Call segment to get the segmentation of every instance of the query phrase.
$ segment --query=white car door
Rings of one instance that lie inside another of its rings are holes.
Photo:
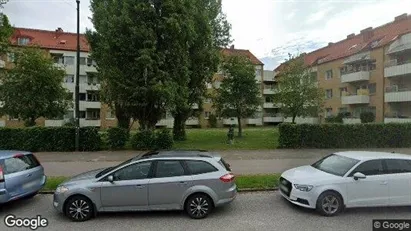
[[[388,186],[387,177],[384,171],[383,164],[382,160],[370,160],[362,163],[355,168],[347,177],[347,196],[346,207],[365,207],[380,206],[384,206],[388,205],[389,190]],[[364,179],[356,179],[352,176],[357,172],[363,173],[367,177]]]
[[[387,178],[389,189],[389,199],[388,203],[393,206],[400,205],[411,205],[411,160],[401,159],[386,159],[385,162],[387,169]]]

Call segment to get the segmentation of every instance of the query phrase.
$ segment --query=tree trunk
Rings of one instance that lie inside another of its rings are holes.
[[[186,117],[181,113],[176,113],[174,118],[173,131],[173,139],[177,141],[182,141],[186,140],[186,136],[185,127]]]
[[[29,118],[29,119],[24,122],[26,123],[24,123],[26,127],[32,127],[36,125],[35,118]]]
[[[292,118],[292,124],[295,124],[296,115],[293,115]]]
[[[241,118],[239,117],[237,117],[238,123],[238,137],[242,137],[242,129]]]
[[[130,120],[131,118],[125,114],[121,107],[116,105],[115,108],[115,112],[118,123],[117,124],[118,127],[123,128],[129,130]]]

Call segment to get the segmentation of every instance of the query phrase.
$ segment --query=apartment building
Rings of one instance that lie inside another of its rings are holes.
[[[37,45],[48,53],[54,60],[56,65],[62,67],[66,72],[66,76],[62,84],[73,96],[74,102],[76,63],[77,35],[74,33],[68,33],[59,28],[54,31],[50,31],[24,28],[15,28],[11,41],[16,48],[32,45]],[[97,74],[96,64],[89,56],[90,48],[84,35],[80,36],[80,71],[79,75],[80,121],[80,126],[93,126],[102,128],[106,128],[116,126],[117,122],[115,117],[115,113],[106,105],[101,103],[99,98],[100,84]],[[264,78],[263,63],[254,56],[250,51],[246,50],[236,49],[233,46],[228,49],[222,49],[222,55],[239,55],[249,58],[256,68],[256,82],[261,85]],[[209,127],[209,116],[215,112],[213,108],[211,98],[204,99],[203,111],[197,111],[199,116],[187,119],[186,125],[190,127]],[[71,107],[66,115],[60,118],[48,119],[41,118],[37,120],[37,124],[41,126],[61,126],[74,118],[74,111]],[[263,113],[261,108],[254,118],[244,119],[243,124],[253,126],[263,125]],[[24,123],[16,119],[5,116],[0,121],[0,126],[13,127],[22,127]],[[157,127],[172,127],[174,120],[170,113],[166,113],[162,119],[157,123]],[[220,72],[215,74],[212,83],[206,84],[209,91],[219,87],[224,76]],[[0,68],[10,68],[14,57],[12,51],[4,62],[0,62]],[[218,126],[237,124],[237,119],[219,119]],[[193,110],[199,110],[199,105],[194,105]],[[137,128],[139,123],[134,123],[132,127]]]
[[[411,122],[411,15],[403,14],[398,16],[391,22],[375,28],[370,27],[361,30],[359,34],[349,34],[344,40],[334,43],[330,43],[325,47],[304,55],[304,62],[315,70],[319,87],[323,89],[325,93],[324,113],[319,116],[320,120],[325,117],[335,115],[341,112],[347,114],[348,118],[343,121],[347,123],[360,123],[360,114],[365,111],[372,111],[376,117],[376,122]]]

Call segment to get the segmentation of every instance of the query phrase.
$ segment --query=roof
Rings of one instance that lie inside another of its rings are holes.
[[[403,159],[403,158],[411,160],[411,155],[396,153],[384,152],[364,151],[346,151],[344,152],[339,152],[335,153],[335,154],[355,159],[360,160],[368,160],[381,158],[385,159],[396,158]]]
[[[16,46],[18,38],[30,38],[30,45],[36,45],[46,49],[64,50],[75,51],[77,50],[77,33],[70,33],[62,31],[60,28],[55,31],[42,30],[38,29],[24,28],[14,28],[13,34],[11,38],[11,43]],[[90,48],[86,38],[84,34],[80,34],[80,50],[84,52],[89,52]]]
[[[346,39],[333,43],[304,55],[304,60],[306,64],[310,66],[329,62],[356,54],[362,52],[382,47],[391,43],[397,39],[398,37],[411,32],[411,15],[404,14],[399,16],[393,21],[375,28],[368,28],[361,31],[363,33],[349,35]],[[274,71],[280,71],[284,66],[282,62]]]
[[[251,62],[255,65],[264,65],[264,63],[262,62],[248,50],[231,48],[222,48],[222,54],[228,56],[241,56],[249,58]]]

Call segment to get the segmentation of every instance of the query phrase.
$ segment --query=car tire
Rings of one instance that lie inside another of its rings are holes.
[[[74,196],[67,201],[65,208],[65,215],[73,221],[77,222],[81,222],[89,220],[93,216],[94,212],[94,206],[92,202],[86,197],[82,196]]]
[[[213,203],[209,196],[208,196],[204,194],[194,194],[187,199],[185,205],[185,210],[190,217],[194,219],[201,219],[207,217],[210,213],[213,208]]]
[[[321,215],[326,216],[334,216],[338,214],[343,210],[344,206],[343,201],[341,197],[338,193],[330,191],[325,191],[327,192],[322,193],[317,200],[316,205],[316,209]]]

